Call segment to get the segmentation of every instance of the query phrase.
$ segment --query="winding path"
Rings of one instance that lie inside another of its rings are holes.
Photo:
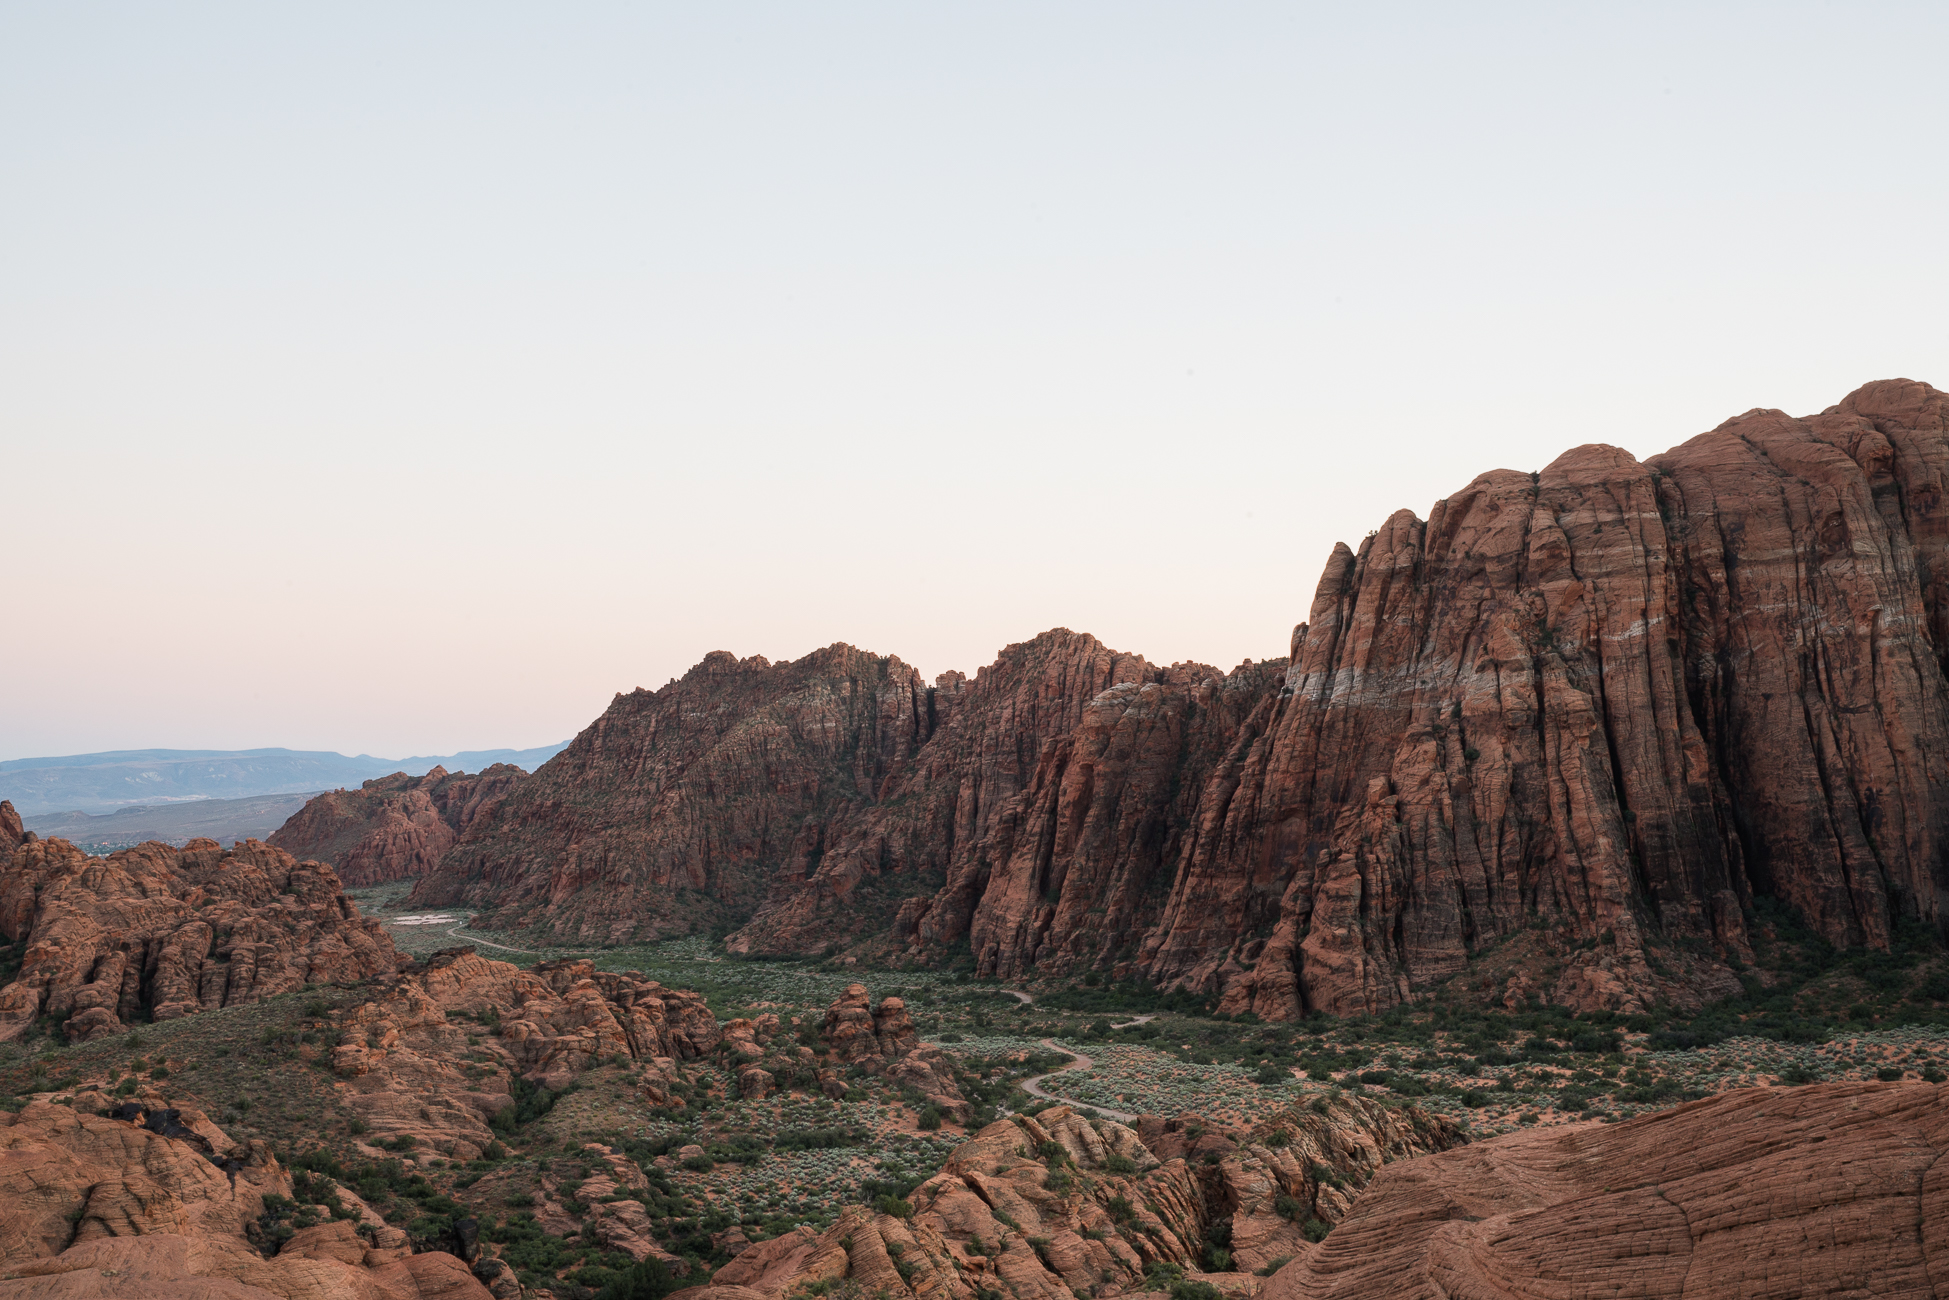
[[[528,955],[544,955],[531,950],[519,949],[495,943],[469,935],[462,935],[457,927],[446,932],[450,935],[460,939],[469,944]]]
[[[1025,1079],[1019,1085],[1032,1096],[1082,1109],[1086,1108],[1098,1114],[1126,1124],[1133,1123],[1137,1117],[1133,1114],[1060,1096],[1044,1090],[1041,1086],[1042,1081],[1058,1074],[1087,1069],[1094,1063],[1091,1057],[1062,1046],[1049,1037],[1039,1040],[1043,1046],[1071,1057],[1071,1062],[1060,1069]],[[1143,1024],[1156,1018],[1159,1013],[1145,1013],[1125,1022],[1110,1024],[1111,1029],[1124,1029]],[[1024,1006],[1033,1006],[1033,996],[1021,990],[1003,989],[999,991],[1016,998]]]
[[[1089,1109],[1101,1115],[1126,1124],[1134,1122],[1135,1118],[1133,1114],[1071,1099],[1045,1091],[1040,1085],[1042,1081],[1058,1074],[1091,1068],[1093,1058],[1062,1046],[1052,1038],[1039,1040],[1044,1047],[1071,1056],[1071,1062],[1059,1069],[1025,1079],[1019,1085],[1028,1093],[1039,1098],[1072,1106],[1079,1109]]]
[[[1119,1030],[1141,1025],[1157,1018],[1160,1013],[1144,1013],[1124,1022],[1109,1024],[1111,1029]],[[1004,988],[1001,992],[1017,998],[1023,1006],[1035,1005],[1033,996],[1023,991]]]

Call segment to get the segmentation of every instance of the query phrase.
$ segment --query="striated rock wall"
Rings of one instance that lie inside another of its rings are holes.
[[[1949,882],[1940,862],[1949,770],[1949,704],[1939,647],[1949,398],[1922,384],[1872,384],[1816,418],[1756,410],[1643,465],[1613,447],[1578,447],[1533,476],[1497,470],[1437,505],[1426,523],[1402,511],[1354,552],[1335,550],[1262,735],[1207,797],[1163,923],[1147,936],[1142,965],[1160,979],[1224,989],[1226,1006],[1277,1017],[1383,1008],[1462,970],[1469,955],[1537,923],[1561,936],[1563,964],[1545,990],[1570,1005],[1635,1009],[1663,994],[1683,1004],[1735,988],[1726,967],[1708,959],[1677,980],[1653,972],[1645,948],[1652,940],[1700,940],[1716,958],[1749,957],[1743,911],[1759,893],[1786,899],[1836,945],[1882,944],[1902,913],[1942,926]],[[1250,972],[1223,972],[1255,935],[1268,936]]]
[[[1522,1132],[1389,1166],[1362,1194],[1324,1242],[1306,1248],[1268,1281],[1262,1300],[1382,1300],[1445,1296],[1597,1297],[1816,1296],[1935,1297],[1949,1278],[1949,1163],[1949,1097],[1939,1085],[1854,1083],[1731,1092],[1617,1125],[1597,1123]]]
[[[364,782],[358,791],[339,790],[317,795],[270,836],[267,843],[299,857],[332,864],[346,886],[359,886],[418,876],[429,871],[479,817],[528,776],[520,767],[497,763],[474,775],[448,772],[438,765],[418,778],[401,773]]]
[[[1403,510],[1355,549],[1336,547],[1286,661],[1221,672],[1190,663],[1162,669],[1062,629],[1011,647],[972,680],[951,673],[926,689],[906,665],[839,645],[784,666],[718,654],[663,691],[621,697],[561,758],[478,820],[419,887],[419,902],[482,906],[493,922],[589,942],[743,921],[728,946],[753,954],[811,953],[850,943],[865,957],[928,963],[969,952],[982,974],[1097,968],[1195,990],[1268,1018],[1384,1009],[1463,974],[1472,959],[1520,937],[1535,953],[1517,983],[1480,992],[1506,1001],[1536,994],[1583,1009],[1687,1005],[1734,991],[1755,898],[1785,900],[1837,946],[1884,945],[1902,916],[1944,928],[1949,882],[1943,856],[1949,775],[1949,397],[1922,383],[1871,383],[1819,416],[1752,411],[1643,464],[1614,446],[1578,446],[1539,472],[1491,471],[1420,518]]]
[[[181,850],[155,841],[102,858],[88,856],[61,838],[21,843],[0,871],[0,935],[26,946],[19,974],[0,993],[0,1042],[18,1038],[42,1015],[53,1017],[74,1041],[117,1032],[140,1019],[164,1019],[249,1002],[318,981],[355,980],[390,972],[404,961],[378,923],[360,917],[331,869],[250,840],[225,851],[209,839],[192,840]]]

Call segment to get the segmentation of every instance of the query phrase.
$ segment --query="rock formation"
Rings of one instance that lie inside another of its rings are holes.
[[[352,1221],[339,1220],[303,1229],[277,1247],[250,1239],[269,1196],[292,1196],[293,1182],[267,1149],[256,1143],[220,1164],[205,1153],[210,1142],[178,1126],[101,1117],[34,1101],[17,1113],[0,1111],[0,1278],[0,1300],[48,1296],[161,1300],[489,1300],[490,1294],[457,1256],[440,1252],[413,1254],[402,1233],[361,1207],[374,1228],[363,1238]],[[213,1131],[228,1151],[235,1145],[200,1116],[197,1129]]]
[[[687,1293],[695,1300],[739,1300],[740,1291],[778,1300],[807,1283],[849,1281],[863,1294],[940,1296],[968,1300],[990,1291],[1039,1300],[1139,1289],[1153,1267],[1165,1264],[1199,1277],[1210,1263],[1229,1263],[1227,1271],[1205,1277],[1229,1291],[1249,1290],[1253,1271],[1306,1250],[1305,1222],[1337,1222],[1350,1205],[1348,1192],[1368,1183],[1384,1162],[1447,1149],[1461,1139],[1445,1123],[1411,1108],[1397,1110],[1345,1096],[1323,1110],[1300,1109],[1252,1134],[1204,1133],[1194,1117],[1143,1120],[1149,1135],[1112,1121],[1089,1121],[1066,1106],[995,1122],[958,1148],[945,1166],[893,1214],[854,1206],[822,1235],[806,1229],[752,1246],[713,1275],[709,1289]],[[1223,1260],[1210,1247],[1230,1241]]]
[[[368,1002],[336,1016],[339,1038],[331,1064],[350,1091],[348,1102],[377,1138],[408,1138],[458,1159],[475,1159],[494,1139],[488,1123],[511,1102],[511,1081],[517,1077],[558,1089],[593,1064],[623,1058],[644,1066],[643,1085],[661,1103],[660,1084],[673,1077],[675,1063],[710,1056],[720,1047],[721,1030],[700,995],[624,974],[597,971],[586,961],[545,962],[527,971],[462,948],[444,951],[406,969]]]
[[[0,1042],[18,1038],[41,1016],[52,1017],[74,1041],[120,1031],[137,1019],[165,1020],[213,1008],[243,1004],[319,981],[362,979],[394,970],[403,960],[377,922],[361,918],[330,868],[250,840],[227,850],[208,839],[193,840],[180,850],[154,841],[101,858],[87,856],[63,839],[21,843],[0,872],[0,934],[26,948],[18,975],[0,993]]]
[[[1762,896],[1795,907],[1833,944],[1883,946],[1903,916],[1944,928],[1949,824],[1949,395],[1901,379],[1870,384],[1816,417],[1754,410],[1643,464],[1613,446],[1579,446],[1537,473],[1488,472],[1420,518],[1401,511],[1355,549],[1337,547],[1284,663],[1159,668],[1063,630],[1011,647],[972,680],[948,673],[929,689],[901,662],[838,645],[787,665],[714,653],[679,683],[619,698],[556,762],[477,820],[418,889],[419,902],[483,907],[494,923],[582,941],[647,937],[740,920],[734,951],[814,954],[839,941],[892,961],[934,961],[968,949],[985,975],[1096,968],[1194,990],[1266,1018],[1385,1009],[1458,977],[1474,955],[1518,937],[1536,950],[1520,986],[1480,990],[1502,1000],[1534,993],[1585,1010],[1688,1006],[1737,989],[1733,966],[1752,959],[1747,916]]]
[[[1949,1164],[1949,1098],[1938,1084],[1849,1084],[1734,1091],[1618,1125],[1589,1124],[1518,1133],[1388,1167],[1323,1243],[1304,1248],[1267,1283],[1263,1300],[1382,1300],[1445,1296],[1552,1297],[1830,1296],[1935,1297],[1949,1281]]]
[[[881,1058],[896,1059],[919,1046],[918,1033],[900,997],[884,998],[877,1009],[871,1007],[868,991],[862,983],[848,986],[827,1010],[822,1029],[822,1036],[840,1060],[852,1064]]]
[[[438,765],[419,778],[400,773],[365,781],[359,791],[337,790],[315,796],[266,841],[300,858],[318,860],[334,866],[342,882],[353,887],[418,876],[430,870],[478,818],[528,776],[520,767],[497,763],[474,775],[448,772]]]
[[[30,833],[25,831],[20,817],[10,801],[0,800],[0,861],[10,857],[14,849],[29,838]]]
[[[1022,887],[1061,889],[1040,846],[1059,810],[1048,792],[1076,762],[1105,770],[1099,786],[1100,817],[1076,822],[1054,855],[1086,854],[1074,896],[1109,894],[1110,924],[1084,906],[1076,913],[1078,950],[1092,959],[1157,916],[1205,768],[1225,752],[1238,719],[1279,687],[1278,667],[1262,664],[1230,675],[1191,663],[1162,669],[1060,629],[1009,649],[971,681],[951,672],[929,689],[905,663],[839,645],[781,666],[716,652],[668,688],[622,696],[559,757],[480,820],[414,893],[416,905],[482,907],[486,923],[588,941],[655,937],[757,915],[734,945],[741,951],[813,952],[877,926],[942,946],[961,941],[997,857],[1038,878]]]
[[[917,1030],[900,997],[887,997],[874,1009],[865,985],[850,984],[827,1010],[820,1034],[839,1063],[864,1066],[875,1073],[883,1073],[919,1093],[924,1101],[958,1123],[965,1122],[973,1111],[954,1082],[953,1073],[938,1050],[922,1047]],[[844,1084],[838,1085],[837,1095],[844,1094]]]

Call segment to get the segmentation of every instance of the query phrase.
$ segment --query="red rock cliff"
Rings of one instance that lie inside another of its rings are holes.
[[[1899,379],[1868,385],[1816,417],[1755,410],[1644,464],[1612,446],[1579,446],[1538,473],[1486,473],[1421,519],[1401,511],[1355,550],[1336,547],[1287,663],[1161,669],[1061,629],[1009,649],[971,681],[952,673],[928,690],[905,665],[839,645],[786,666],[716,655],[665,690],[623,697],[559,759],[475,824],[420,887],[420,902],[486,906],[495,920],[581,940],[620,939],[745,919],[730,946],[748,952],[809,952],[876,933],[879,955],[927,961],[968,945],[984,973],[1099,966],[1200,990],[1266,1017],[1381,1009],[1464,972],[1472,955],[1515,939],[1532,955],[1510,998],[1532,990],[1581,1007],[1638,1008],[1661,996],[1687,1004],[1736,989],[1729,961],[1750,956],[1744,919],[1756,895],[1785,899],[1838,945],[1882,944],[1902,914],[1943,926],[1949,883],[1942,861],[1949,769],[1949,514],[1943,508],[1949,397]]]
[[[366,781],[358,791],[336,790],[316,796],[267,839],[269,844],[299,857],[332,864],[345,885],[359,886],[422,875],[433,868],[472,823],[528,776],[520,767],[497,763],[475,775],[448,773],[440,766],[417,778],[401,773]]]

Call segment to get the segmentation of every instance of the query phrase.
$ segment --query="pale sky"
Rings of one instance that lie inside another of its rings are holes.
[[[396,755],[559,741],[589,723],[617,690],[660,685],[715,648],[785,660],[840,639],[938,671],[977,669],[1006,644],[1062,624],[1160,662],[1281,656],[1330,549],[1497,466],[1531,470],[1584,441],[1653,454],[1756,405],[1812,413],[1875,377],[1949,382],[1948,6],[1934,5],[756,4],[14,4],[0,9],[0,759],[113,748],[286,746]]]

